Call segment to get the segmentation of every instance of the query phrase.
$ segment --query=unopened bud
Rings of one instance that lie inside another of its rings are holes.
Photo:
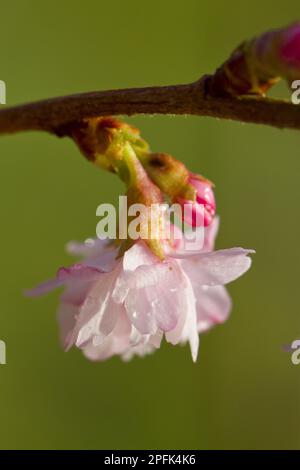
[[[212,187],[212,183],[196,175],[191,175],[187,183],[194,188],[196,192],[196,201],[180,198],[176,201],[180,203],[183,209],[183,217],[185,222],[194,227],[201,226],[207,226],[211,224],[216,212],[216,206],[214,194]]]
[[[264,95],[268,90],[272,86],[281,78],[285,79],[289,83],[300,78],[300,23],[295,23],[287,27],[267,32],[251,40],[242,43],[208,81],[208,87],[211,93],[222,95],[240,95],[249,94]]]

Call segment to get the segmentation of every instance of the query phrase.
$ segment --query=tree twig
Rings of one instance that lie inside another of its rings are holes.
[[[205,76],[193,83],[182,85],[124,89],[102,91],[69,95],[7,108],[0,110],[0,134],[13,133],[34,130],[47,131],[61,136],[65,135],[72,124],[90,117],[109,115],[164,114],[198,115],[258,124],[263,124],[280,128],[300,129],[300,107],[286,101],[247,96],[236,97],[228,96],[218,96],[209,92],[209,86],[210,76]]]

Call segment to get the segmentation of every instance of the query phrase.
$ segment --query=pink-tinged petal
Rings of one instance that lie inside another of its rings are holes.
[[[120,315],[124,310],[124,305],[116,303],[112,298],[112,297],[111,293],[108,298],[107,303],[103,311],[102,317],[99,326],[99,330],[100,334],[106,336],[111,333]]]
[[[151,336],[152,335],[146,334],[142,334],[138,331],[134,325],[133,324],[131,328],[130,339],[130,347],[132,347],[143,344],[146,344]]]
[[[82,264],[86,266],[93,267],[102,271],[103,272],[109,272],[113,270],[116,266],[118,264],[119,260],[117,259],[118,251],[113,249],[111,249],[93,258],[89,258],[83,261]]]
[[[71,283],[75,281],[82,282],[89,282],[93,281],[97,279],[101,273],[100,269],[85,266],[81,264],[75,264],[68,268],[63,267],[58,270],[55,279],[47,281],[38,285],[38,286],[32,289],[25,291],[26,295],[31,296],[36,296],[43,295],[56,288],[61,286],[65,284]]]
[[[162,242],[165,247],[166,245],[166,250],[170,249],[173,250],[180,249],[183,239],[184,235],[182,229],[177,226],[166,219],[166,220],[163,221],[164,225],[163,226],[163,233]]]
[[[83,243],[74,241],[70,241],[66,246],[66,251],[70,254],[76,256],[82,256],[86,258],[92,257],[96,257],[104,253],[108,250],[114,249],[110,240],[90,239]]]
[[[199,337],[197,329],[196,301],[193,289],[188,277],[185,274],[185,288],[183,289],[185,304],[178,322],[174,329],[166,333],[166,340],[174,345],[188,341],[190,345],[192,357],[194,362],[196,362],[198,354],[199,342]]]
[[[157,348],[160,346],[163,337],[163,333],[161,330],[157,330],[155,334],[153,335],[146,334],[142,334],[136,329],[134,325],[132,325],[132,327],[130,337],[130,346],[133,347],[140,345],[144,345],[148,343]]]
[[[181,232],[177,227],[176,230],[176,235],[179,231],[181,233],[181,237],[177,236],[176,243],[171,244],[165,242],[164,249],[166,256],[168,256],[180,259],[181,258],[185,258],[188,256],[194,256],[201,253],[206,252],[212,251],[214,249],[215,239],[217,235],[219,227],[219,217],[215,215],[215,217],[211,224],[206,227],[196,228],[198,236],[195,231],[192,239],[190,233],[185,231]]]
[[[93,338],[98,335],[99,317],[96,313],[89,318],[86,318],[84,323],[80,328],[80,324],[77,320],[77,322],[70,338],[70,343],[69,341],[68,349],[75,344],[77,347],[82,348],[89,343],[93,343]]]
[[[135,327],[141,334],[154,334],[157,329],[156,319],[153,313],[153,309],[149,301],[148,297],[148,293],[144,290],[136,289],[132,289],[129,294],[125,300],[125,308],[128,316],[131,322]]]
[[[26,289],[24,292],[25,295],[30,297],[34,297],[43,295],[63,285],[64,283],[62,280],[58,279],[54,279],[43,282],[31,289]]]
[[[57,279],[65,283],[73,281],[88,282],[97,280],[102,272],[100,269],[93,267],[86,266],[82,264],[75,264],[67,268],[63,267],[58,270],[57,275]]]
[[[125,308],[134,326],[143,334],[154,334],[158,328],[164,331],[174,328],[181,313],[182,306],[181,295],[181,290],[184,285],[182,272],[177,262],[162,262],[149,266],[141,266],[132,272],[125,272],[119,279],[113,294],[114,298],[125,302]]]
[[[205,246],[205,242],[206,230],[208,227],[189,228],[185,225],[181,233],[181,237],[176,244],[164,243],[164,251],[166,256],[175,257],[185,257],[187,253],[194,253],[202,252]]]
[[[89,342],[84,346],[83,351],[84,355],[89,359],[95,361],[100,361],[105,360],[115,355],[121,355],[127,351],[130,347],[129,341],[131,329],[131,325],[123,308],[123,311],[119,317],[114,329],[109,335],[105,337],[101,343],[97,345],[94,345],[93,342]]]
[[[110,273],[105,273],[101,275],[101,277],[93,286],[89,291],[87,296],[80,310],[80,313],[74,330],[72,339],[78,347],[82,347],[87,342],[92,340],[94,336],[106,335],[109,334],[117,322],[120,306],[113,301],[112,294],[116,280],[119,274],[121,264],[120,262],[116,269]]]
[[[83,256],[85,258],[80,264],[87,266],[96,268],[104,272],[109,272],[116,266],[117,262],[118,248],[111,241],[107,240],[91,240],[87,243],[69,242],[67,246],[67,250],[70,254]]]
[[[180,287],[177,289],[176,287],[170,288],[157,285],[159,286],[150,286],[143,289],[136,289],[130,290],[129,294],[126,298],[125,303],[125,307],[128,315],[131,321],[141,334],[155,334],[158,328],[165,332],[175,328],[182,311],[182,293]]]
[[[79,308],[72,304],[62,302],[59,307],[58,314],[58,319],[60,330],[60,339],[63,347],[66,351],[68,349],[71,337],[74,327],[76,323],[76,318],[79,312]]]
[[[181,314],[175,327],[171,330],[165,333],[166,341],[172,344],[172,345],[176,345],[182,341],[182,331],[186,320],[187,314],[187,308],[184,308]],[[184,306],[187,307],[187,304]]]
[[[150,344],[156,348],[158,348],[160,347],[163,336],[163,332],[159,330],[158,329],[155,335],[150,336],[149,340],[149,344]]]
[[[64,291],[61,296],[61,301],[64,303],[69,303],[79,307],[82,305],[86,298],[89,290],[93,286],[93,281],[82,282],[78,281],[73,281],[73,282],[66,284]]]
[[[124,361],[128,361],[132,359],[132,357],[137,356],[142,357],[146,355],[150,354],[155,351],[155,349],[159,348],[163,335],[162,331],[158,330],[154,335],[141,335],[137,329],[133,325],[130,336],[130,347],[122,354],[122,358]]]
[[[173,284],[170,287],[163,285],[146,289],[150,291],[149,295],[153,313],[155,317],[158,328],[165,332],[169,331],[176,327],[176,326],[184,307],[184,301],[183,287],[182,282],[180,286]]]
[[[139,241],[133,245],[130,249],[125,252],[123,258],[123,267],[124,271],[133,271],[140,266],[145,265],[150,265],[158,262],[158,258],[149,250],[143,241]]]
[[[183,327],[182,333],[182,337],[183,341],[188,340],[190,345],[191,352],[193,361],[196,362],[198,354],[199,344],[199,337],[197,329],[196,301],[192,287],[191,283],[187,281],[187,289],[186,287],[187,295],[187,303],[188,301],[187,310],[187,314],[185,323]]]
[[[135,270],[129,271],[129,270],[121,272],[116,282],[115,288],[113,293],[113,297],[115,301],[120,303],[125,301],[125,299],[131,289],[142,289],[148,286],[156,286],[156,285],[166,281],[176,286],[178,282],[182,281],[181,271],[177,263],[173,260],[170,262],[164,262],[158,261],[155,257],[155,264],[141,265],[135,268]]]
[[[214,219],[211,224],[207,227],[205,227],[204,242],[203,251],[208,251],[208,252],[213,250],[215,245],[215,240],[218,233],[220,223],[220,219],[219,216],[215,216]]]
[[[247,250],[240,248],[231,248],[233,249],[222,250],[206,253],[201,253],[196,256],[187,258],[180,261],[183,269],[190,279],[193,285],[209,285],[209,286],[226,284],[236,279],[246,272],[251,267],[251,259],[247,255],[255,252],[252,250]]]
[[[143,357],[150,354],[154,352],[156,348],[151,344],[149,343],[145,343],[147,344],[143,344],[132,347],[126,351],[121,356],[123,361],[127,362],[133,358],[135,356]]]
[[[193,288],[195,296],[197,300],[196,304],[197,314],[197,324],[199,333],[206,331],[215,325],[226,321],[230,313],[232,305],[231,299],[225,287],[223,286],[208,286],[194,285]]]
[[[148,286],[155,286],[163,284],[167,287],[168,286],[172,287],[176,286],[183,281],[182,276],[182,272],[177,262],[173,260],[169,260],[171,261],[160,262],[154,265],[148,266],[141,266],[137,268],[134,272],[129,275],[125,276],[128,282],[129,289],[132,288],[142,289]]]

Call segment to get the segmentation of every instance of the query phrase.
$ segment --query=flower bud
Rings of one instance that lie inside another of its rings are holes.
[[[208,226],[212,222],[216,208],[213,190],[212,191],[213,184],[202,176],[190,173],[184,164],[168,154],[164,153],[149,153],[144,156],[141,161],[145,169],[152,180],[171,201],[173,203],[179,203],[182,207],[184,221],[193,227],[200,226]]]
[[[141,155],[149,150],[148,145],[141,137],[138,129],[113,117],[99,117],[87,119],[79,123],[72,131],[71,135],[85,157],[99,167],[117,174],[123,179],[126,172],[123,162],[123,153],[129,143],[137,156]]]
[[[196,192],[196,196],[195,201],[184,199],[179,197],[177,200],[181,205],[183,210],[183,220],[190,225],[194,227],[201,226],[207,226],[211,224],[216,212],[216,206],[214,194],[212,187],[212,183],[205,179],[196,175],[191,175],[187,183],[194,188]]]
[[[209,80],[208,87],[211,93],[219,95],[233,95],[235,96],[247,94],[264,95],[280,78],[284,79],[289,83],[300,78],[300,23],[298,22],[283,28],[266,32],[248,41],[243,42],[231,55]]]
[[[189,176],[189,172],[183,163],[166,153],[147,153],[140,160],[147,173],[152,180],[161,190],[165,194],[172,200],[184,189],[186,190],[186,186]],[[191,190],[190,198],[194,198],[194,192],[192,187]]]
[[[253,40],[251,48],[252,60],[252,68],[256,76],[260,79],[271,79],[277,77],[283,78],[289,82],[300,78],[300,23],[295,23],[284,28],[268,32]]]
[[[284,36],[282,41],[281,54],[282,59],[289,64],[294,67],[298,68],[300,71],[300,23],[296,23],[289,28]]]

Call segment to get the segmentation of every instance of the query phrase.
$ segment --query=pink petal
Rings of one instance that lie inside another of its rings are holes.
[[[232,305],[231,299],[225,287],[221,286],[204,286],[198,285],[193,287],[197,301],[196,305],[197,311],[197,319],[198,331],[201,332],[206,331],[215,325],[226,321],[230,313]]]
[[[79,307],[82,305],[86,298],[89,290],[93,286],[93,281],[81,282],[77,280],[70,283],[66,284],[64,291],[61,296],[61,301],[64,303],[69,303]]]
[[[123,312],[119,317],[114,329],[109,335],[104,338],[101,344],[96,345],[90,342],[83,348],[83,352],[86,357],[91,360],[96,361],[101,361],[109,358],[115,355],[119,355],[125,353],[130,347],[129,341],[131,329],[131,325],[128,319],[124,310]]]
[[[167,283],[172,283],[176,286],[180,282],[182,282],[182,276],[181,271],[177,263],[173,260],[170,262],[164,262],[158,261],[155,257],[155,264],[148,264],[136,266],[134,270],[123,271],[118,278],[115,287],[113,294],[113,298],[118,302],[124,302],[125,299],[130,289],[142,289],[148,286],[155,286],[167,280]],[[130,261],[128,258],[127,262],[127,266],[129,265]],[[134,266],[134,260],[131,265]]]
[[[163,336],[163,332],[159,330],[158,330],[155,335],[150,336],[149,341],[150,344],[156,348],[158,348],[160,347]]]
[[[24,292],[25,295],[30,297],[34,297],[43,295],[63,285],[64,283],[62,280],[58,279],[54,279],[43,282],[31,289],[26,289]]]
[[[69,242],[67,245],[67,250],[70,254],[83,256],[85,259],[80,263],[83,265],[96,268],[104,272],[108,272],[112,270],[117,263],[118,248],[114,245],[108,240],[92,240],[88,243]]]
[[[187,299],[188,303],[187,308],[187,314],[185,323],[183,327],[182,333],[182,337],[183,341],[188,340],[190,345],[192,357],[193,361],[196,362],[198,354],[199,344],[199,337],[197,329],[196,301],[192,287],[188,281],[186,290],[187,292]]]
[[[201,253],[211,251],[214,249],[215,239],[217,235],[219,227],[219,218],[220,217],[216,216],[210,225],[206,227],[197,228],[198,232],[200,232],[199,236],[194,235],[194,239],[191,240],[187,233],[188,232],[181,232],[181,238],[177,237],[176,243],[172,245],[166,243],[164,246],[165,248],[165,255],[176,258],[184,258],[188,256],[194,256]],[[179,229],[177,227],[175,233],[177,233]],[[198,240],[199,245],[197,247],[196,242]]]
[[[215,241],[219,228],[220,222],[220,218],[217,216],[215,216],[211,224],[207,227],[205,227],[204,245],[203,250],[204,251],[211,251],[213,250],[215,245]]]
[[[103,272],[109,272],[113,270],[116,266],[118,264],[119,260],[117,259],[118,251],[114,250],[115,249],[111,249],[107,251],[106,251],[100,255],[86,259],[82,262],[83,265],[96,268]]]
[[[233,249],[222,250],[206,253],[200,253],[195,256],[180,260],[183,269],[194,285],[221,285],[226,284],[236,279],[246,272],[251,267],[251,260],[247,255],[255,252],[252,250],[247,250],[240,248],[231,248]]]
[[[92,281],[97,280],[102,272],[99,268],[86,266],[82,264],[75,264],[67,268],[63,267],[58,270],[57,275],[57,279],[63,282],[63,283],[76,281],[83,282],[88,282]]]
[[[154,334],[158,328],[167,331],[175,327],[182,310],[181,292],[184,282],[181,270],[177,262],[160,262],[153,265],[143,266],[138,267],[132,272],[124,272],[119,278],[113,293],[113,298],[120,302],[125,302],[125,307],[130,319],[135,327],[143,334]]]
[[[67,283],[70,283],[75,281],[88,282],[92,281],[98,278],[101,273],[99,269],[95,268],[87,267],[81,264],[76,264],[68,268],[63,267],[58,270],[56,275],[56,279],[50,280],[40,284],[36,287],[32,289],[24,291],[27,296],[36,296],[43,295],[54,289],[63,285]]]
[[[134,271],[138,267],[144,265],[150,265],[159,261],[157,257],[148,249],[144,242],[140,241],[135,243],[131,248],[124,253],[123,262],[123,267],[124,271]]]
[[[72,340],[77,346],[81,347],[86,343],[93,340],[94,337],[99,337],[108,335],[114,327],[118,319],[120,312],[122,309],[120,305],[115,302],[112,296],[113,291],[122,266],[121,261],[119,263],[115,269],[111,272],[102,274],[98,281],[94,283],[87,296],[80,310],[80,313],[73,333]]]
[[[58,320],[60,328],[60,339],[63,347],[66,351],[69,346],[71,336],[76,322],[76,318],[78,314],[79,308],[75,305],[62,302],[59,307],[58,314]]]
[[[166,286],[158,286],[150,286],[143,289],[132,289],[126,298],[125,303],[125,307],[130,320],[140,333],[145,334],[155,334],[158,328],[164,331],[169,331],[175,327],[182,311],[182,291],[180,287],[169,288]]]
[[[196,301],[193,289],[188,277],[185,274],[186,279],[186,283],[185,287],[183,291],[185,295],[185,305],[178,322],[174,329],[166,333],[166,340],[172,344],[175,345],[180,342],[184,343],[189,340],[193,361],[196,362],[198,353],[199,343],[199,337],[197,329]]]
[[[70,254],[76,256],[82,256],[86,258],[99,256],[109,250],[113,249],[113,245],[112,245],[110,240],[91,239],[83,243],[78,242],[74,241],[70,241],[66,246],[66,251]]]
[[[133,358],[132,357],[136,355],[142,357],[153,352],[155,349],[159,348],[163,336],[162,332],[158,330],[155,335],[141,335],[133,325],[132,327],[130,338],[130,348],[122,354],[122,358],[125,362]]]
[[[135,356],[143,357],[154,352],[156,348],[151,344],[149,342],[144,344],[143,344],[132,347],[131,347],[126,351],[122,354],[122,358],[126,363],[130,360]]]
[[[153,308],[148,298],[148,291],[137,289],[132,289],[128,295],[125,300],[125,308],[128,316],[131,322],[141,334],[155,334],[157,330],[156,318],[153,313]]]

